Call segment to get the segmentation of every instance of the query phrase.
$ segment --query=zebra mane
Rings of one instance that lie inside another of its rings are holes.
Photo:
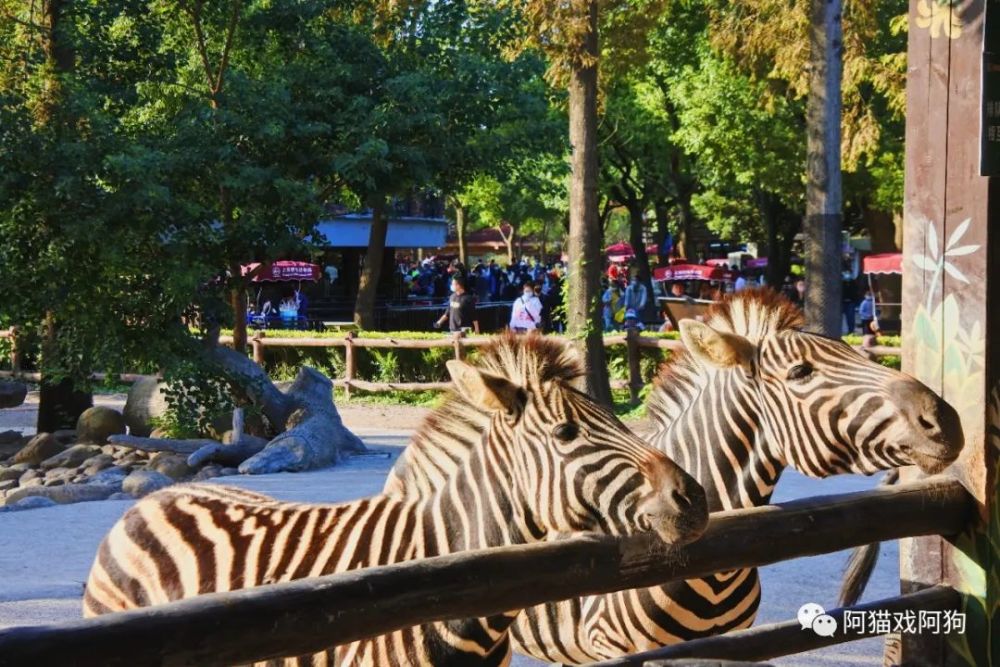
[[[739,335],[758,345],[766,337],[782,331],[796,330],[805,325],[804,315],[791,301],[781,294],[769,288],[752,288],[728,294],[710,307],[704,318],[705,323],[717,330]],[[687,351],[671,352],[669,359],[661,365],[647,401],[647,410],[651,418],[668,418],[676,415],[677,410],[685,406],[689,399],[685,385],[699,384],[706,377],[702,365],[695,361]]]
[[[516,384],[528,388],[552,381],[572,383],[582,375],[584,371],[580,358],[573,347],[555,338],[532,334],[520,336],[507,331],[496,336],[480,350],[472,362],[476,367],[507,379]],[[443,447],[450,450],[449,444],[454,445],[457,452],[476,442],[489,425],[490,415],[470,403],[457,391],[449,390],[441,404],[426,417],[418,428],[408,448]]]

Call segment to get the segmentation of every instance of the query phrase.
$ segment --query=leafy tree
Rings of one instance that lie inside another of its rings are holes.
[[[701,189],[693,198],[693,205],[712,230],[724,238],[766,239],[768,254],[768,283],[779,285],[787,273],[792,243],[800,225],[803,193],[804,137],[802,103],[785,97],[769,97],[764,94],[765,83],[752,81],[703,42],[697,47],[701,60],[699,65],[686,67],[680,76],[671,82],[670,95],[678,111],[679,128],[672,138],[689,153],[697,156]]]
[[[162,156],[135,138],[122,116],[137,104],[135,91],[142,82],[142,69],[134,64],[148,53],[150,34],[144,33],[122,39],[123,26],[146,10],[139,2],[61,2],[53,0],[39,5],[6,1],[0,4],[0,173],[0,264],[15,270],[5,284],[4,316],[42,337],[40,364],[42,375],[38,430],[74,427],[77,416],[90,402],[87,378],[93,369],[124,370],[126,364],[153,366],[182,353],[187,336],[181,321],[201,280],[198,263],[190,260],[195,237],[188,233],[183,210],[157,179],[156,169]]]

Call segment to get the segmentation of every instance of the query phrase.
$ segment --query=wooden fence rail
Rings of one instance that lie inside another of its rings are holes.
[[[974,515],[974,502],[958,481],[939,477],[894,487],[713,514],[703,538],[681,548],[670,548],[649,534],[623,538],[587,536],[560,541],[469,552],[226,593],[217,593],[154,607],[50,626],[20,627],[0,630],[0,666],[66,664],[101,667],[160,665],[228,665],[312,652],[435,620],[483,616],[554,600],[644,586],[834,551],[872,542],[921,535],[958,533]]]
[[[381,338],[369,338],[357,337],[354,332],[348,332],[342,338],[319,337],[302,338],[296,337],[268,337],[264,331],[257,331],[250,340],[254,360],[263,366],[266,348],[345,348],[345,378],[333,380],[335,385],[344,389],[346,398],[350,398],[352,388],[370,392],[444,390],[451,386],[449,382],[371,382],[357,379],[357,358],[355,352],[357,348],[392,349],[428,349],[453,348],[456,359],[462,359],[465,349],[481,347],[491,341],[489,336],[468,336],[457,334],[437,339],[405,339],[388,336]],[[679,350],[684,347],[680,340],[659,338],[643,337],[634,329],[626,333],[604,337],[604,347],[626,345],[628,350],[629,380],[611,381],[614,388],[629,388],[632,404],[638,404],[641,388],[645,384],[641,376],[640,349]],[[874,358],[900,355],[900,349],[886,346],[862,347],[857,350]],[[220,344],[232,344],[232,336],[221,336]]]
[[[334,378],[334,385],[344,389],[345,397],[349,399],[353,389],[369,392],[394,391],[440,391],[450,388],[450,382],[377,382],[358,379],[356,349],[360,348],[379,349],[425,349],[453,348],[455,358],[462,359],[467,349],[481,347],[491,341],[489,336],[467,336],[460,334],[434,339],[406,339],[389,336],[378,338],[362,338],[349,331],[342,337],[267,337],[264,331],[257,331],[250,340],[254,361],[263,366],[266,348],[345,348],[345,374],[343,378]],[[676,350],[684,348],[680,340],[644,337],[633,329],[625,334],[605,336],[604,347],[627,345],[629,380],[612,380],[612,388],[629,388],[632,403],[638,406],[640,393],[644,383],[641,373],[640,356],[642,349]],[[34,372],[22,372],[21,352],[17,343],[17,327],[0,332],[0,339],[12,340],[11,359],[12,371],[0,371],[0,377],[18,377],[38,382],[41,374]],[[901,353],[900,348],[877,346],[856,348],[871,357],[894,356]],[[122,374],[117,377],[124,382],[133,382],[141,375],[134,374]],[[232,336],[220,336],[220,344],[232,345]],[[107,379],[105,373],[93,373],[90,379],[99,380]]]
[[[853,607],[832,609],[825,612],[837,621],[837,630],[833,636],[822,636],[814,632],[805,632],[797,620],[788,621],[758,626],[717,636],[705,637],[645,652],[592,664],[587,667],[642,667],[650,661],[686,658],[707,658],[723,660],[760,661],[799,653],[885,634],[884,632],[873,632],[870,626],[857,630],[845,630],[844,611],[867,613],[874,612],[894,614],[910,610],[928,612],[959,611],[961,603],[961,595],[949,586],[936,586],[917,592],[860,604]]]

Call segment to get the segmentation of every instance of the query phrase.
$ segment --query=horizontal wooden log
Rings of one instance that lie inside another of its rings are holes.
[[[401,383],[383,382],[374,382],[359,380],[334,380],[334,386],[339,387],[348,387],[355,389],[372,392],[385,391],[441,391],[450,389],[453,383],[447,382],[428,382],[424,383],[414,382]]]
[[[664,660],[663,664],[673,664],[673,659],[696,658],[750,661],[768,660],[885,634],[870,632],[868,624],[860,631],[846,629],[844,623],[845,611],[866,613],[883,610],[891,615],[909,610],[940,611],[958,611],[962,601],[958,592],[947,586],[936,586],[918,592],[827,611],[837,621],[837,631],[831,636],[821,636],[810,630],[804,630],[797,620],[759,626],[718,636],[698,639],[617,659],[593,663],[588,667],[643,667]]]
[[[15,378],[27,380],[34,382],[40,382],[42,375],[38,372],[26,372],[0,371],[0,378]],[[125,373],[127,374],[110,374],[111,379],[125,383],[130,384],[147,375]],[[109,374],[103,373],[93,373],[88,377],[92,380],[104,381],[109,378]]]
[[[108,437],[108,443],[117,446],[127,447],[138,450],[155,452],[166,451],[186,455],[190,455],[207,446],[225,446],[221,442],[210,439],[175,439],[142,437],[130,435],[113,435]]]
[[[713,514],[704,537],[682,548],[671,548],[649,534],[624,538],[590,535],[559,541],[463,553],[232,592],[207,595],[170,604],[57,625],[0,629],[0,665],[68,664],[105,667],[151,665],[226,665],[307,653],[434,620],[482,616],[559,599],[651,585],[844,549],[877,541],[926,534],[956,534],[974,514],[973,501],[958,481],[940,477],[866,492],[806,499],[778,505]]]

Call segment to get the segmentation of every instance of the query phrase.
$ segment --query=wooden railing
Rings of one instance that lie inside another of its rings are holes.
[[[796,501],[781,505],[713,514],[706,534],[697,542],[674,550],[648,535],[619,539],[593,536],[556,542],[469,552],[228,593],[210,595],[152,608],[48,627],[0,630],[0,664],[61,664],[71,655],[75,665],[176,664],[222,665],[306,653],[434,620],[487,615],[555,599],[649,585],[843,549],[874,541],[910,536],[958,532],[972,516],[973,503],[958,481],[933,478],[895,488]]]
[[[357,349],[367,348],[382,349],[421,349],[452,348],[456,359],[462,359],[466,350],[486,345],[490,340],[490,336],[469,336],[459,333],[435,339],[410,339],[387,336],[380,338],[359,337],[353,332],[347,332],[341,337],[320,336],[314,337],[295,337],[267,336],[264,331],[258,331],[249,339],[254,361],[263,366],[266,348],[345,348],[345,374],[343,378],[333,378],[334,386],[343,388],[345,397],[349,399],[353,390],[371,392],[394,391],[441,391],[450,387],[450,382],[375,382],[358,378]],[[641,374],[640,358],[642,349],[676,350],[684,348],[680,340],[641,336],[635,329],[624,333],[604,337],[604,347],[625,345],[627,349],[629,376],[628,380],[612,380],[612,386],[616,388],[629,388],[631,402],[637,406],[644,381]],[[38,372],[23,372],[16,326],[0,332],[0,339],[10,339],[12,343],[10,358],[12,371],[0,371],[0,377],[14,376],[36,381],[41,378]],[[901,354],[900,348],[882,346],[856,348],[871,357],[893,356]],[[137,374],[122,374],[115,377],[124,382],[131,382],[142,376]],[[220,344],[232,344],[232,336],[220,336]],[[105,373],[93,373],[90,379],[103,380],[107,377]]]
[[[673,549],[649,534],[620,538],[593,535],[552,542],[466,552],[225,593],[214,593],[164,605],[49,626],[15,627],[0,631],[0,666],[67,664],[101,667],[148,665],[227,665],[305,654],[432,621],[485,616],[554,600],[653,585],[830,552],[878,541],[924,535],[957,534],[974,515],[974,502],[959,482],[946,478],[932,478],[900,486],[712,514],[705,535],[689,545]],[[799,641],[796,650],[811,648]]]
[[[346,397],[350,398],[352,389],[371,392],[444,390],[450,387],[450,382],[375,382],[358,379],[356,350],[360,348],[391,349],[420,349],[453,348],[455,359],[463,359],[465,349],[485,346],[490,340],[490,336],[469,336],[459,333],[437,339],[409,339],[387,336],[383,338],[358,337],[354,332],[346,332],[343,337],[270,337],[263,331],[257,331],[250,340],[254,360],[263,366],[266,348],[345,348],[345,377],[334,379],[334,385],[343,388]],[[624,345],[628,348],[629,380],[611,381],[614,388],[629,388],[633,404],[638,404],[640,392],[644,384],[640,368],[640,350],[645,349],[676,350],[684,348],[680,340],[641,336],[636,329],[625,333],[603,337],[605,347]],[[900,355],[900,348],[882,346],[862,347],[857,350],[873,358]],[[232,336],[224,336],[219,339],[221,344],[232,344]]]

